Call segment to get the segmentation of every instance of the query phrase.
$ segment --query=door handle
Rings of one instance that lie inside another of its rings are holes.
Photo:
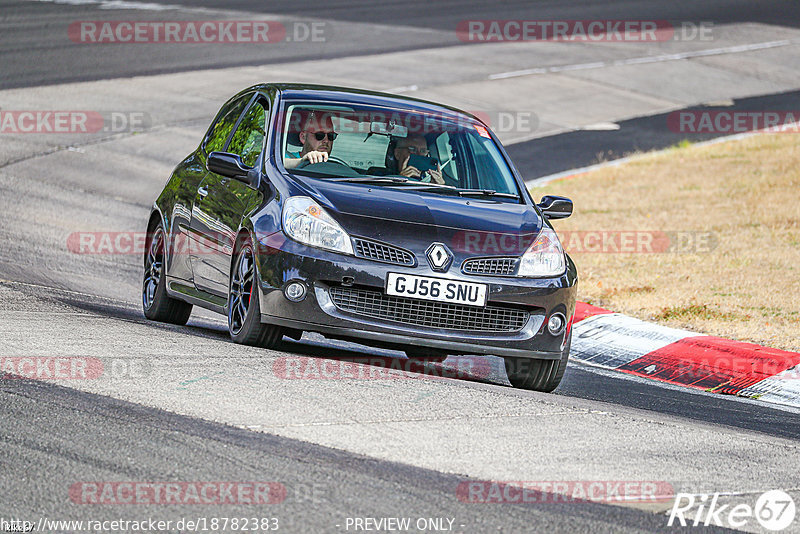
[[[207,186],[203,186],[199,188],[198,188],[197,192],[199,196],[203,197],[204,198],[208,195],[208,191]]]

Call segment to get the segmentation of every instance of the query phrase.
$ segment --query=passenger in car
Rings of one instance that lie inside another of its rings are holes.
[[[433,182],[439,184],[445,184],[444,180],[442,176],[441,168],[437,162],[437,169],[429,169],[424,177],[419,169],[409,164],[410,155],[426,156],[430,155],[426,138],[421,134],[416,133],[403,138],[398,138],[392,141],[389,146],[389,152],[387,155],[387,166],[388,174],[395,174],[411,178],[419,179],[424,182]]]
[[[313,110],[302,123],[302,128],[298,135],[302,148],[300,152],[294,153],[287,151],[284,161],[285,168],[290,169],[296,168],[301,162],[306,161],[310,164],[326,162],[338,133],[334,131],[331,115],[327,113],[316,114]]]

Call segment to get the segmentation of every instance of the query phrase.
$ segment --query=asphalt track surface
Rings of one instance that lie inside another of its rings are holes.
[[[454,531],[476,532],[575,531],[656,532],[665,530],[662,516],[604,504],[551,502],[543,504],[483,506],[459,502],[453,496],[463,477],[392,462],[383,462],[300,441],[243,430],[39,382],[21,381],[1,386],[4,399],[4,480],[3,517],[28,517],[39,512],[53,519],[85,519],[88,513],[74,502],[46,512],[48,495],[65,493],[61,480],[103,480],[111,472],[128,480],[258,480],[279,481],[286,489],[286,500],[279,505],[259,507],[258,517],[278,517],[281,530],[292,532],[344,531],[345,517],[455,517]],[[114,512],[107,517],[170,518],[222,515],[234,517],[253,517],[252,507],[243,506],[206,506],[200,513],[195,506],[171,506],[168,514],[158,505],[138,506],[135,514]],[[30,480],[37,480],[38,506],[32,506]],[[91,517],[102,520],[106,514],[92,510]],[[40,472],[36,464],[47,464]]]
[[[238,1],[157,1],[145,3],[177,8],[161,10],[114,9],[114,3],[108,0],[51,2],[2,0],[0,4],[0,54],[3,58],[3,75],[0,79],[0,89],[210,68],[295,61],[306,59],[326,59],[413,49],[425,49],[464,44],[455,36],[455,29],[461,20],[497,19],[498,7],[491,1],[441,1],[375,2],[370,0],[329,2],[313,5],[307,2],[242,0]],[[222,46],[197,44],[174,46],[167,44],[146,44],[133,47],[118,44],[95,45],[72,42],[66,33],[70,23],[88,20],[241,20],[243,15],[260,14],[267,20],[279,20],[288,27],[291,39],[293,25],[321,21],[326,23],[326,42],[290,41],[267,47],[231,44]],[[632,19],[701,22],[712,21],[719,26],[743,21],[798,27],[797,3],[778,0],[747,1],[713,0],[698,2],[687,0],[672,2],[615,0],[603,2],[538,0],[502,2],[502,14],[504,19],[543,20]],[[420,64],[420,69],[436,69],[435,65]]]
[[[616,123],[619,129],[602,131],[581,130],[562,133],[511,145],[507,149],[511,158],[522,172],[533,180],[563,172],[625,157],[634,153],[662,149],[677,145],[683,141],[696,142],[708,141],[725,135],[717,132],[675,132],[663,127],[672,113],[683,111],[711,114],[721,112],[734,113],[738,112],[781,111],[794,112],[800,99],[800,90],[782,93],[735,99],[723,106],[693,106],[674,111],[629,119]]]
[[[96,172],[73,176],[65,166],[44,172],[4,163],[0,180],[3,242],[18,241],[0,253],[0,347],[8,355],[86,355],[147,363],[145,376],[80,384],[0,380],[0,517],[67,519],[161,518],[233,515],[279,516],[283,532],[343,532],[346,517],[454,517],[456,532],[634,532],[667,530],[663,506],[649,509],[615,504],[568,503],[480,505],[462,503],[455,497],[458,484],[472,480],[666,480],[686,491],[729,491],[733,503],[771,489],[785,489],[800,503],[796,470],[800,424],[798,411],[680,389],[573,365],[552,396],[510,389],[501,371],[481,379],[443,380],[413,379],[385,383],[287,384],[268,375],[275,359],[290,356],[342,359],[392,354],[310,336],[277,352],[242,348],[230,343],[221,319],[199,310],[186,328],[153,324],[143,319],[136,303],[139,258],[79,258],[46,245],[62,219],[83,219],[90,228],[134,228],[166,176],[116,188],[100,181],[104,159],[97,158]],[[498,18],[490,3],[330,3],[314,10],[295,3],[195,2],[190,8],[162,11],[100,10],[98,6],[26,2],[3,2],[0,53],[4,75],[0,87],[30,87],[74,81],[298,60],[310,57],[350,57],[373,52],[454,46],[451,29],[463,18]],[[259,12],[301,21],[312,15],[354,35],[352,40],[336,40],[324,51],[289,45],[265,56],[243,48],[152,47],[146,56],[130,47],[100,47],[96,52],[65,42],[62,30],[69,21],[106,18],[157,19],[211,18],[194,7],[216,10]],[[85,506],[69,501],[68,488],[77,481],[278,481],[288,489],[285,502],[253,510],[253,506]],[[607,2],[504,3],[503,18],[635,18],[761,23],[798,27],[797,5],[789,2]],[[511,145],[510,152],[527,176],[538,176],[590,163],[599,150],[616,156],[635,149],[668,146],[676,141],[658,127],[664,116],[624,120],[615,132],[579,131]],[[742,109],[780,109],[798,100],[795,92],[734,101]],[[133,154],[142,150],[134,137],[120,150]],[[377,37],[371,25],[393,21]],[[546,165],[542,154],[556,154]],[[192,133],[204,124],[188,124]]]

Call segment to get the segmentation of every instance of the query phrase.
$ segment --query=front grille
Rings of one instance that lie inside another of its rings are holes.
[[[381,292],[356,288],[334,286],[330,288],[330,296],[335,306],[340,310],[364,316],[410,325],[444,329],[476,332],[516,332],[522,329],[528,321],[529,313],[519,309],[495,306],[477,307],[385,295]]]
[[[484,258],[470,259],[465,261],[462,266],[462,270],[465,274],[480,275],[486,275],[505,276],[512,275],[516,272],[517,258],[498,257],[496,258]]]
[[[354,238],[355,256],[359,257],[392,264],[411,266],[415,265],[414,257],[412,253],[400,248],[373,241],[358,238]]]

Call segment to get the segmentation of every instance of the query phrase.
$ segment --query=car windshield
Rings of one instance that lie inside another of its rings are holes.
[[[290,172],[312,177],[390,187],[401,187],[462,196],[487,196],[519,200],[519,191],[511,170],[484,125],[465,116],[454,113],[422,112],[372,106],[334,105],[309,102],[291,101],[284,104],[282,115],[282,132],[280,148],[285,168]]]

